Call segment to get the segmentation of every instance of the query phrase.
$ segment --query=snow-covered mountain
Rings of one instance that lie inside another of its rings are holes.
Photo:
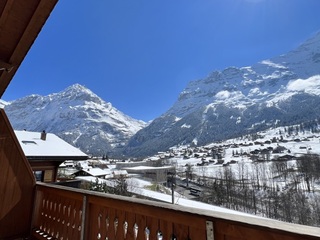
[[[51,94],[47,96],[32,95],[10,102],[5,106],[5,110],[11,123],[16,130],[21,130],[26,129],[30,131],[40,131],[44,130],[56,134],[71,144],[78,147],[83,151],[87,153],[100,155],[107,154],[116,148],[124,145],[128,140],[132,136],[139,130],[145,127],[146,123],[142,121],[134,119],[126,115],[115,108],[111,104],[104,101],[91,91],[80,84],[75,84],[58,93]]]
[[[320,117],[320,32],[294,50],[286,54],[259,62],[251,66],[241,67],[230,67],[220,71],[215,71],[210,74],[206,78],[190,82],[182,92],[173,106],[166,112],[149,124],[133,119],[117,110],[86,88],[78,84],[72,86],[59,93],[51,94],[47,96],[32,95],[9,103],[0,103],[0,106],[5,107],[6,112],[14,128],[18,130],[25,129],[32,131],[40,131],[44,130],[54,133],[87,153],[103,155],[110,153],[125,154],[129,156],[143,156],[152,155],[160,151],[165,151],[173,146],[189,144],[202,145],[259,131],[275,126],[290,125],[315,119]]]
[[[259,62],[251,66],[238,68],[234,67],[227,68],[222,71],[215,71],[205,78],[190,82],[186,88],[182,91],[177,101],[169,110],[146,127],[135,134],[128,143],[126,153],[130,155],[151,155],[159,151],[164,151],[173,146],[181,144],[194,144],[203,145],[215,141],[239,136],[250,132],[254,132],[278,125],[288,125],[314,119],[320,117],[320,32],[294,50],[286,54]]]
[[[5,101],[1,99],[0,100],[0,108],[4,108],[8,103]]]

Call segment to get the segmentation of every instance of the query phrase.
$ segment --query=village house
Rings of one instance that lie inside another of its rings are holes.
[[[82,169],[72,174],[77,177],[80,176],[90,176],[94,177],[106,179],[104,178],[110,178],[112,175],[112,173],[109,169],[105,170],[98,168],[88,168],[86,169]]]
[[[137,166],[133,167],[128,167],[124,168],[128,173],[137,174],[141,175],[143,178],[148,178],[159,183],[165,183],[167,180],[168,176],[167,176],[169,172],[172,172],[176,169],[172,166],[164,166],[160,167],[146,166]]]
[[[18,131],[14,131],[22,149],[30,165],[35,176],[37,181],[48,182],[53,182],[57,181],[57,176],[59,165],[66,161],[74,161],[87,160],[88,156],[80,150],[74,147],[63,140],[54,134],[50,133],[42,132]]]

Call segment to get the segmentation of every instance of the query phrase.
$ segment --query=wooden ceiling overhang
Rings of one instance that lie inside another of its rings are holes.
[[[0,3],[0,98],[2,96],[16,72],[38,35],[58,0],[1,0]]]
[[[3,109],[0,109],[0,210],[0,239],[25,239],[30,234],[30,223],[32,219],[32,214],[34,198],[34,192],[35,180],[29,164],[9,122]],[[58,0],[0,0],[0,98],[2,96],[13,77],[38,35]]]

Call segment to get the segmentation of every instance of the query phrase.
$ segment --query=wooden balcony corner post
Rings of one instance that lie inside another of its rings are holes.
[[[34,197],[35,181],[31,168],[26,158],[16,137],[9,121],[3,109],[0,109],[0,188],[0,239],[6,239],[22,237],[27,237],[30,233],[30,226],[32,215]]]
[[[87,231],[89,224],[88,220],[87,219],[87,213],[88,209],[87,202],[87,195],[84,194],[83,199],[82,212],[81,227],[80,240],[84,240],[86,239],[85,235]]]

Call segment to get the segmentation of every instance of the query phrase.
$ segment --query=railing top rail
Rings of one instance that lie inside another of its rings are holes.
[[[125,202],[134,205],[144,205],[148,207],[159,208],[172,211],[186,213],[199,216],[210,219],[232,222],[234,224],[247,226],[249,225],[257,227],[255,228],[268,229],[275,231],[287,232],[290,234],[294,234],[303,235],[316,238],[320,238],[320,228],[296,224],[293,224],[276,220],[270,219],[265,218],[234,211],[234,213],[230,213],[229,211],[224,212],[214,211],[215,210],[210,211],[206,209],[205,210],[197,208],[188,207],[159,202],[128,197],[104,193],[102,193],[85,190],[56,185],[43,183],[38,182],[36,185],[39,190],[63,191],[69,195],[74,195],[75,198],[79,198],[79,196],[85,196],[93,198],[115,200],[120,203]]]

